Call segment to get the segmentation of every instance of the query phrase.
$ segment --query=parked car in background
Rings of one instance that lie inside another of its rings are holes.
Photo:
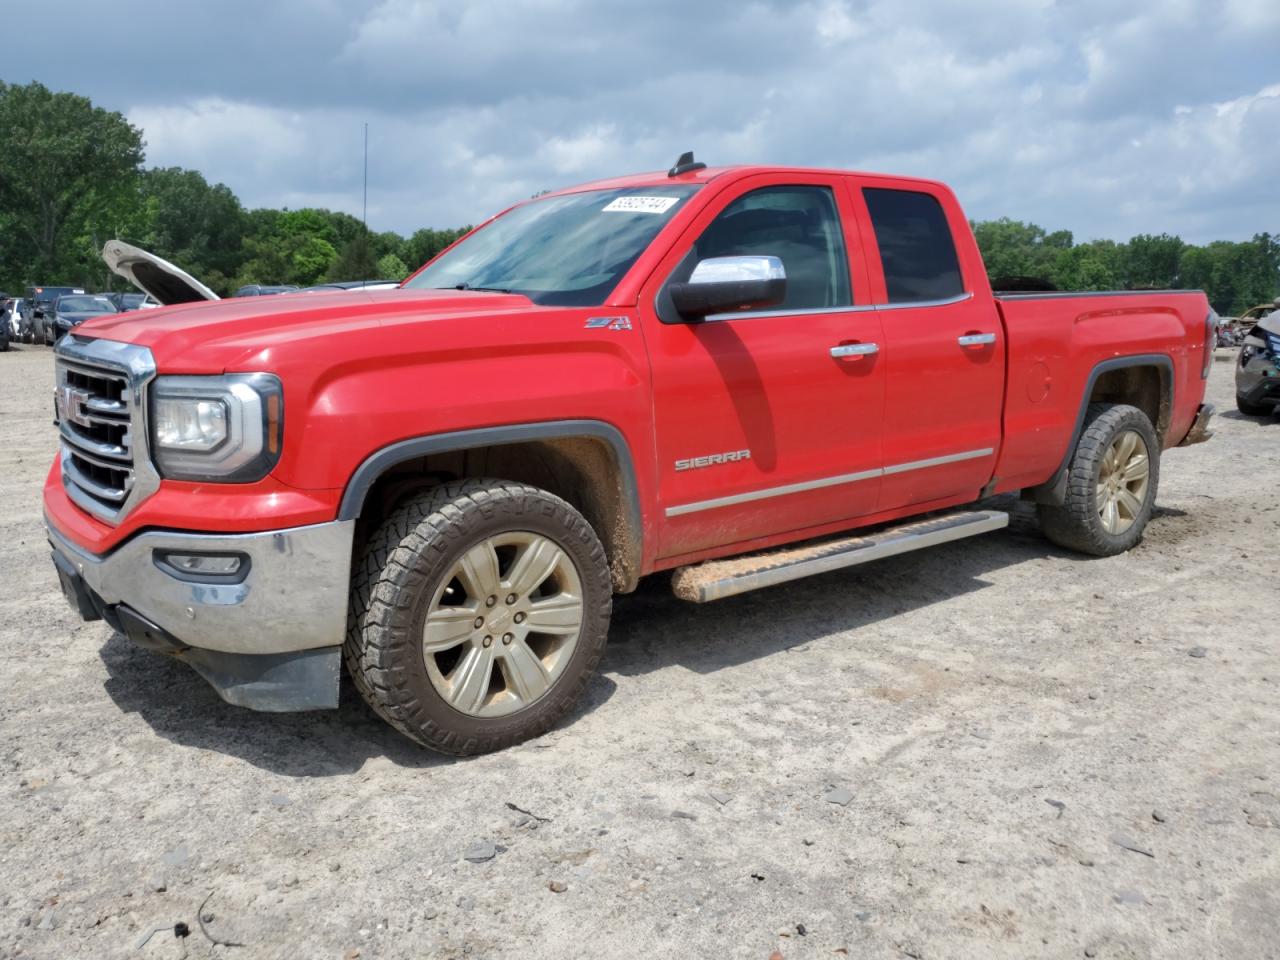
[[[23,298],[11,298],[4,307],[4,317],[10,328],[10,338],[12,342],[26,343],[32,341],[30,310],[29,303]]]
[[[262,285],[254,284],[241,287],[232,295],[237,298],[241,297],[264,296],[295,292],[299,289],[296,285]]]
[[[177,266],[145,250],[117,240],[105,243],[102,253],[103,260],[114,273],[128,280],[147,294],[149,304],[170,305],[221,299],[214,291]],[[235,297],[246,297],[298,292],[312,293],[394,289],[400,286],[400,281],[378,279],[329,282],[301,288],[291,285],[246,285],[236,290]]]
[[[53,303],[63,294],[85,294],[85,289],[71,286],[34,286],[27,288],[27,299],[31,306],[31,319],[33,330],[33,341],[50,345],[54,344],[54,339],[50,316]]]
[[[7,296],[0,297],[0,327],[4,327],[10,339],[19,339],[19,328],[16,311],[18,300]]]
[[[24,343],[35,343],[32,303],[24,298],[15,298],[13,312],[18,328],[20,341]]]
[[[1235,378],[1237,407],[1241,413],[1251,416],[1262,416],[1280,411],[1280,310],[1273,310],[1250,329],[1245,335],[1238,359]]]
[[[357,281],[343,281],[320,284],[302,288],[297,291],[304,293],[346,291],[363,289],[370,290],[392,289],[400,286],[400,281],[384,280],[359,280]]]
[[[112,302],[118,312],[128,312],[133,310],[154,308],[162,305],[156,300],[147,294],[130,292],[112,292],[104,295]]]
[[[68,294],[60,296],[46,314],[46,327],[51,330],[55,341],[65,335],[78,325],[91,318],[119,312],[107,294]]]
[[[6,296],[0,298],[0,352],[7,352],[10,340],[12,338],[13,330],[10,319],[9,308],[11,299]]]
[[[221,299],[214,291],[177,266],[147,251],[119,240],[110,240],[103,246],[102,259],[113,272],[127,280],[153,300],[162,305],[217,300]]]

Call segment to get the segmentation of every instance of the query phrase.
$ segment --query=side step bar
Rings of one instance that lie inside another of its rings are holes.
[[[867,535],[830,540],[758,554],[738,556],[677,568],[672,582],[675,595],[690,602],[703,603],[833,570],[856,565],[1004,528],[1008,525],[1009,517],[1005,512],[984,510],[959,512],[883,529]]]

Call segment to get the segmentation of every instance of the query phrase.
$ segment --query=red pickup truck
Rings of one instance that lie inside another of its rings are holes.
[[[138,644],[188,661],[231,703],[269,711],[336,707],[342,662],[362,695],[393,726],[424,745],[462,755],[498,748],[541,733],[570,710],[604,651],[613,594],[632,591],[641,577],[670,570],[676,595],[697,603],[999,528],[1008,515],[973,504],[1010,490],[1036,502],[1044,531],[1055,544],[1101,556],[1129,549],[1141,536],[1156,495],[1161,451],[1206,439],[1212,408],[1203,401],[1217,321],[1200,291],[995,294],[956,198],[941,182],[839,171],[761,167],[706,168],[687,155],[669,171],[604,180],[535,198],[486,221],[396,289],[193,303],[88,321],[57,344],[56,401],[61,450],[43,489],[48,533],[64,594],[85,619],[103,618]],[[135,279],[172,303],[175,283],[136,263]]]

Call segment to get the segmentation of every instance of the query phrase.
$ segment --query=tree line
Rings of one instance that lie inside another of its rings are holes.
[[[121,114],[100,108],[81,95],[53,92],[41,84],[11,85],[0,82],[0,283],[0,289],[13,293],[33,284],[73,284],[96,290],[122,289],[128,284],[110,272],[99,255],[106,239],[124,239],[171,261],[223,296],[246,284],[293,284],[305,286],[328,281],[403,278],[470,228],[422,229],[407,237],[391,231],[373,232],[351,214],[324,209],[246,209],[227,185],[210,183],[196,170],[144,167],[144,135]]]
[[[99,254],[106,239],[122,238],[172,261],[223,296],[248,283],[313,285],[325,281],[403,278],[470,228],[421,229],[407,237],[392,231],[373,232],[350,214],[324,209],[246,209],[228,186],[210,183],[196,170],[145,167],[144,134],[121,114],[94,106],[86,96],[51,91],[41,84],[0,84],[0,290],[17,291],[31,284],[75,284],[99,290],[121,289],[125,282],[108,271]],[[1244,242],[1217,241],[1199,247],[1167,234],[1136,236],[1124,243],[1098,239],[1077,244],[1069,230],[1049,232],[1037,225],[1004,218],[971,224],[991,277],[1034,277],[1068,290],[1203,288],[1220,315],[1233,315],[1280,295],[1280,238],[1263,232]]]
[[[1220,316],[1235,316],[1256,305],[1273,301],[1280,293],[1280,237],[1267,233],[1256,234],[1251,240],[1239,242],[1217,241],[1199,247],[1169,234],[1133,236],[1127,243],[1101,239],[1076,244],[1070,231],[1048,232],[1036,225],[1004,218],[997,220],[971,223],[989,273],[993,278],[1026,277],[1045,279],[1061,290],[1171,289],[1203,289]]]

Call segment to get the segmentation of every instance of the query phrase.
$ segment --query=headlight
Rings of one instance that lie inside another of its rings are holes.
[[[278,461],[282,445],[283,419],[283,397],[279,379],[268,374],[236,374],[221,376],[160,376],[152,384],[150,417],[152,454],[161,475],[168,479],[227,482],[255,482],[268,474]]]

